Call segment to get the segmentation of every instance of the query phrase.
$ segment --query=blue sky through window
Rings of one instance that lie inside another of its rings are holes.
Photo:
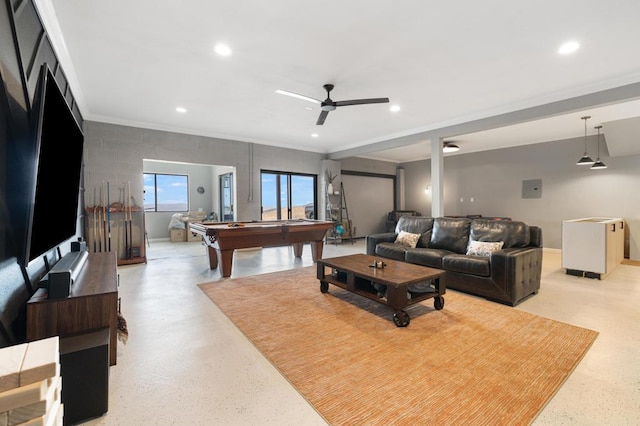
[[[292,202],[293,206],[300,206],[313,203],[314,191],[313,185],[314,181],[313,176],[308,176],[292,175]],[[262,205],[264,209],[276,208],[276,179],[278,175],[269,173],[262,173]],[[286,200],[287,196],[286,189],[283,184],[281,187],[282,194],[281,199]]]

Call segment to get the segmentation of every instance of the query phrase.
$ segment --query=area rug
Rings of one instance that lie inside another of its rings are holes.
[[[502,305],[451,291],[446,293],[444,310],[435,310],[430,299],[407,308],[412,319],[405,329],[394,326],[391,308],[332,286],[326,294],[321,293],[314,266],[199,285],[202,290],[315,408],[331,425],[399,425],[434,424],[515,425],[531,423],[568,377],[585,354],[597,336],[597,332],[537,316]]]

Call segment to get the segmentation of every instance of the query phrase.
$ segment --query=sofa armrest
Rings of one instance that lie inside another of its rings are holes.
[[[523,248],[509,248],[497,251],[491,254],[490,262],[491,264],[491,275],[494,282],[499,286],[516,301],[530,294],[538,291],[540,287],[542,265],[543,249],[539,247],[527,247]]]
[[[373,234],[365,236],[366,246],[366,254],[371,255],[375,255],[376,245],[383,242],[394,242],[397,236],[396,233],[380,233],[378,234]]]

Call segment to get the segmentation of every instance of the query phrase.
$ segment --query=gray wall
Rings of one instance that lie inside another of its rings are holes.
[[[542,227],[544,247],[561,249],[561,228],[563,220],[594,216],[609,217],[636,218],[640,216],[640,197],[637,192],[640,181],[640,156],[615,157],[601,156],[609,168],[602,170],[590,170],[588,166],[578,166],[574,164],[584,151],[583,139],[578,138],[532,145],[444,157],[444,197],[445,215],[481,214],[485,216],[506,216]],[[406,208],[420,211],[427,215],[431,210],[431,200],[424,190],[431,180],[429,160],[401,164],[405,171],[406,193]],[[538,199],[522,199],[522,180],[542,179],[542,197]],[[472,196],[475,202],[469,202]]]
[[[321,160],[326,156],[322,154],[208,137],[183,134],[89,121],[85,121],[85,186],[90,193],[104,181],[115,183],[131,182],[131,191],[136,200],[143,200],[143,160],[153,160],[192,163],[203,165],[222,165],[235,167],[236,205],[236,220],[259,220],[261,216],[260,193],[260,169],[279,170],[303,173],[320,174]],[[114,183],[111,198],[118,197]],[[87,199],[84,206],[93,205],[93,200]],[[166,221],[164,237],[169,237]]]
[[[355,237],[363,237],[370,233],[386,232],[386,221],[387,213],[394,209],[394,195],[393,180],[379,177],[380,174],[392,177],[396,176],[396,170],[398,165],[394,163],[355,157],[340,160],[341,170],[346,171],[376,175],[371,177],[359,176],[343,176],[342,180],[345,181],[345,192],[350,218],[355,228]]]

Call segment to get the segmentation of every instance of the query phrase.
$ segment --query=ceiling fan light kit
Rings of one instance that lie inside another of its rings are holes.
[[[337,107],[368,104],[381,103],[388,103],[390,98],[379,98],[361,99],[338,101],[333,101],[330,97],[330,92],[334,89],[334,84],[326,84],[323,86],[327,94],[327,98],[323,101],[318,100],[313,98],[279,89],[275,91],[276,93],[293,97],[315,103],[319,103],[321,106],[321,112],[317,120],[316,125],[323,125],[329,112],[334,111]]]

